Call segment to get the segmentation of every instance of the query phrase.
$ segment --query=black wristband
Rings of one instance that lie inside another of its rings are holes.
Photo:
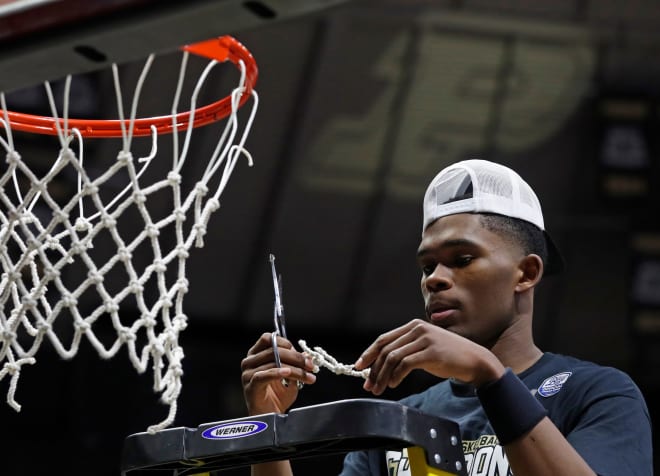
[[[505,445],[524,435],[540,422],[547,414],[546,410],[530,392],[523,382],[513,373],[511,369],[507,368],[504,375],[498,380],[485,384],[477,390],[477,395],[501,445]]]

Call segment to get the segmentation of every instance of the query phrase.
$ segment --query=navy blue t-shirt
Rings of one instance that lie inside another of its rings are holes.
[[[651,425],[648,410],[640,391],[627,374],[618,370],[569,357],[546,352],[539,361],[518,376],[547,410],[550,419],[595,472],[602,476],[653,475]],[[401,403],[427,413],[456,421],[460,426],[468,472],[469,476],[504,476],[512,474],[506,456],[477,398],[473,387],[448,380],[431,387],[422,393],[404,398]],[[406,451],[382,451],[375,450],[348,453],[341,476],[360,476],[373,475],[406,476],[410,474]]]

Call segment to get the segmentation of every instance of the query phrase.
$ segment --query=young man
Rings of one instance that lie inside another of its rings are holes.
[[[417,257],[422,274],[421,285],[427,320],[416,319],[377,338],[358,358],[355,369],[371,369],[363,388],[378,397],[388,387],[396,387],[414,369],[421,369],[446,380],[417,395],[409,396],[401,402],[429,413],[459,422],[469,475],[648,475],[653,474],[650,419],[643,397],[629,377],[620,371],[560,355],[542,352],[535,344],[532,335],[534,289],[544,275],[562,270],[563,261],[545,229],[540,204],[532,189],[512,169],[487,161],[469,159],[446,168],[435,177],[425,193],[423,231]],[[242,381],[249,414],[287,411],[297,397],[296,385],[282,386],[282,378],[313,384],[315,380],[310,359],[295,350],[289,341],[277,339],[282,368],[276,368],[269,334],[263,334],[242,362]],[[346,457],[342,475],[407,475],[406,453],[370,451],[351,453]],[[282,461],[253,466],[253,475],[291,475],[290,463]]]

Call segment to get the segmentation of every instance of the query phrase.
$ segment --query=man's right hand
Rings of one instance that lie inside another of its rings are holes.
[[[278,350],[282,367],[276,367],[271,337],[271,333],[263,333],[241,363],[241,376],[244,398],[250,415],[255,415],[274,412],[283,414],[293,404],[298,395],[297,381],[307,384],[312,384],[316,381],[316,377],[312,372],[314,366],[310,358],[296,350],[291,342],[282,337],[277,337]],[[288,381],[288,386],[283,385],[282,378]]]

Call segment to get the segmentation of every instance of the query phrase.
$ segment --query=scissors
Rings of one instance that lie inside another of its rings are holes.
[[[273,313],[274,325],[275,330],[271,334],[271,341],[276,364],[278,368],[282,368],[277,341],[277,336],[287,338],[285,323],[284,308],[282,300],[282,279],[281,275],[278,275],[275,268],[275,258],[273,254],[269,254],[269,259],[271,266],[275,298],[274,303],[274,309]],[[289,383],[288,379],[282,378],[281,382],[283,386],[288,387]],[[300,381],[296,381],[298,390],[302,388],[304,384]]]

